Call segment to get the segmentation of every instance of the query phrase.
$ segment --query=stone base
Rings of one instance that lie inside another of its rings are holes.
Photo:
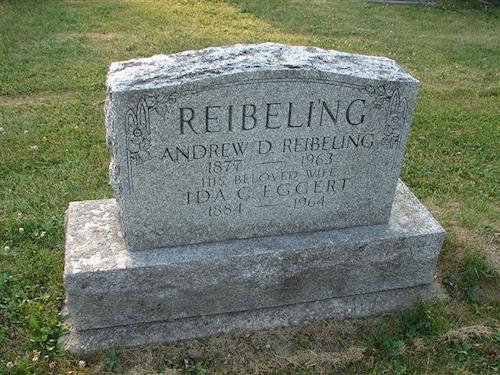
[[[179,341],[210,336],[217,336],[240,331],[251,331],[264,330],[282,327],[302,325],[323,320],[338,320],[379,314],[395,310],[402,310],[412,306],[420,299],[426,302],[443,302],[448,300],[447,294],[437,282],[429,285],[385,291],[297,304],[238,312],[202,316],[173,320],[77,331],[69,319],[66,324],[70,332],[63,336],[60,341],[61,347],[80,356],[86,356],[96,351],[116,347],[124,347],[145,346],[174,343]]]
[[[112,200],[71,202],[66,215],[66,244],[64,282],[72,330],[63,345],[79,354],[112,346],[130,346],[156,344],[241,330],[266,329],[324,319],[339,319],[374,314],[410,306],[420,295],[427,300],[435,288],[427,286],[431,281],[444,236],[444,230],[401,182],[397,190],[389,224],[312,233],[304,233],[131,252],[127,251],[119,223],[116,202]]]

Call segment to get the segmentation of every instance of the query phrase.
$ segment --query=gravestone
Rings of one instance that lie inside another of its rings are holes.
[[[111,64],[107,80],[106,123],[108,145],[111,153],[110,178],[116,199],[70,203],[65,220],[66,245],[64,278],[71,329],[63,344],[75,352],[84,353],[105,347],[156,344],[247,329],[264,329],[319,320],[362,316],[410,306],[416,299],[436,296],[436,286],[432,285],[433,274],[445,232],[399,179],[418,83],[391,59],[268,43],[204,49]]]
[[[108,78],[108,98],[106,109],[108,140],[113,157],[111,179],[120,209],[123,228],[130,251],[177,245],[387,223],[398,178],[418,83],[390,60],[333,53],[324,50],[267,45],[253,48],[239,46],[228,49],[212,49],[169,56],[158,56],[148,59],[112,64]]]

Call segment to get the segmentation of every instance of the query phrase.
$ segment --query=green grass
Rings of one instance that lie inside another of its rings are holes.
[[[387,6],[357,1],[298,0],[288,1],[202,1],[174,0],[166,2],[148,1],[0,1],[0,235],[0,374],[96,373],[274,373],[371,373],[494,374],[500,369],[498,245],[499,222],[500,88],[499,67],[500,55],[500,8],[473,2],[442,2],[436,7]],[[108,153],[105,142],[103,108],[105,75],[111,61],[232,43],[253,43],[267,41],[313,45],[350,52],[388,56],[393,58],[421,81],[402,177],[449,232],[438,267],[438,275],[452,297],[450,304],[433,306],[421,304],[409,311],[376,318],[313,324],[305,327],[206,339],[157,348],[114,351],[99,353],[84,364],[54,346],[62,331],[60,311],[64,296],[62,285],[63,253],[63,213],[70,201],[108,197],[113,194],[107,184]]]

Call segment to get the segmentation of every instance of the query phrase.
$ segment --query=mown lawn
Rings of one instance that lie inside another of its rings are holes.
[[[58,373],[91,374],[254,373],[320,373],[495,374],[500,370],[499,206],[500,148],[500,8],[475,2],[439,2],[437,7],[388,6],[351,0],[251,1],[16,1],[0,1],[0,374]],[[233,43],[253,43],[267,41],[310,45],[350,52],[389,56],[422,81],[402,177],[449,232],[438,268],[438,277],[452,296],[449,305],[420,305],[410,311],[379,317],[207,339],[151,349],[101,352],[84,362],[58,350],[55,343],[62,332],[60,311],[64,296],[62,285],[63,253],[62,214],[70,201],[112,197],[107,183],[108,153],[105,142],[103,111],[105,74],[111,61]]]

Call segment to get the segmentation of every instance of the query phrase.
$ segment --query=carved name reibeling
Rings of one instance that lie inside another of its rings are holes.
[[[196,134],[240,131],[242,132],[263,129],[297,128],[329,125],[329,121],[336,125],[341,107],[340,99],[336,101],[331,108],[326,100],[318,100],[319,103],[309,102],[307,111],[303,113],[297,113],[297,105],[292,102],[285,103],[279,102],[266,103],[262,107],[249,103],[237,107],[233,105],[221,106],[205,106],[199,114],[192,107],[179,107],[179,134]],[[355,99],[344,108],[342,108],[346,121],[351,125],[359,125],[363,123],[365,115],[363,114],[356,119],[352,118],[353,107],[365,107],[366,99]],[[280,110],[285,112],[285,118],[279,121]],[[220,121],[221,112],[225,112],[226,121]],[[258,115],[264,118],[262,122],[258,122]],[[312,121],[315,116],[318,121]]]
[[[335,153],[344,150],[371,149],[378,146],[393,153],[393,169],[395,164],[408,109],[407,100],[400,94],[398,89],[387,85],[377,86],[362,86],[327,80],[297,80],[302,83],[309,82],[353,88],[359,91],[359,96],[354,96],[347,102],[331,98],[298,101],[274,100],[234,104],[226,103],[195,106],[179,102],[180,98],[231,84],[215,85],[208,88],[142,96],[127,112],[125,122],[127,148],[128,192],[133,193],[135,169],[146,163],[160,163],[166,167],[188,167],[193,163],[204,163],[202,175],[182,192],[182,203],[188,207],[206,205],[209,217],[243,212],[243,203],[258,207],[287,205],[294,208],[323,207],[327,203],[328,197],[346,190],[353,182],[353,176],[336,174]],[[177,136],[174,143],[156,147],[153,153],[151,125],[152,117],[173,128]],[[386,124],[375,129],[362,130],[369,107],[385,111]],[[293,129],[330,128],[336,132],[326,135],[305,137],[301,135],[289,136]],[[241,140],[224,143],[224,132],[243,136]],[[203,142],[204,135],[221,134],[221,141]],[[287,128],[286,136],[276,140],[276,133]],[[339,123],[347,126],[350,131],[338,132]],[[290,158],[294,158],[293,167],[287,165]],[[256,82],[239,82],[232,85],[255,83]],[[287,197],[291,199],[287,204],[282,201]],[[281,79],[274,81],[285,82],[294,81]]]

